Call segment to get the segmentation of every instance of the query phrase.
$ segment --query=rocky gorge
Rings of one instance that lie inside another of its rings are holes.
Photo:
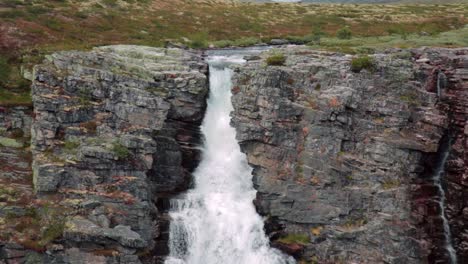
[[[272,52],[247,57],[247,63],[234,67],[231,123],[236,129],[239,142],[253,169],[253,183],[258,192],[254,201],[257,211],[265,218],[265,229],[273,246],[306,263],[449,263],[439,201],[445,199],[444,207],[452,235],[451,241],[461,263],[468,258],[467,163],[468,49],[431,49],[393,50],[372,56],[376,65],[356,73],[350,69],[351,55],[313,51],[304,47],[282,47],[277,50],[287,57],[284,66],[268,66],[265,62]],[[199,149],[202,139],[199,128],[205,115],[209,70],[201,51],[130,46],[107,46],[88,52],[61,52],[50,55],[44,63],[35,67],[33,86],[33,110],[26,107],[0,108],[0,182],[0,263],[160,263],[168,252],[168,199],[191,188],[191,174],[201,158]],[[446,196],[441,198],[432,177],[444,151],[449,152],[442,181]]]

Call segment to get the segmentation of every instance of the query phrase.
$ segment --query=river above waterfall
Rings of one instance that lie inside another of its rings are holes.
[[[231,55],[237,52],[221,52],[225,55],[212,55],[208,57],[210,68],[210,92],[206,114],[201,129],[204,136],[203,153],[202,161],[194,173],[194,187],[182,196],[171,200],[170,251],[166,264],[179,264],[183,263],[198,264],[236,264],[240,263],[265,264],[283,264],[296,262],[291,258],[284,255],[278,250],[270,248],[269,240],[265,234],[263,220],[257,213],[252,202],[255,198],[256,192],[252,184],[252,168],[248,165],[245,154],[241,152],[240,147],[236,139],[236,130],[230,126],[230,113],[233,109],[231,102],[231,81],[232,71],[228,65],[243,62],[242,55]]]

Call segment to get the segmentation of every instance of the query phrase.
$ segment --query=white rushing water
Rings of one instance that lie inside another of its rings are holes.
[[[293,259],[284,255],[277,250],[269,247],[269,241],[264,232],[263,220],[256,212],[252,201],[255,197],[255,190],[252,185],[252,171],[235,137],[236,133],[234,128],[230,126],[230,113],[233,109],[231,102],[231,82],[232,70],[226,67],[230,63],[241,63],[242,59],[234,57],[211,56],[209,60],[210,68],[210,93],[207,109],[202,126],[202,132],[205,138],[202,161],[194,173],[194,188],[188,191],[183,197],[171,200],[171,219],[169,244],[170,252],[165,264],[284,264],[295,263]]]
[[[445,173],[445,166],[449,155],[449,151],[450,141],[447,148],[449,149],[444,150],[440,161],[435,170],[433,178],[433,181],[438,190],[440,197],[439,201],[438,201],[440,209],[440,214],[442,221],[445,239],[445,247],[449,256],[450,260],[450,264],[457,264],[457,257],[456,252],[452,244],[452,237],[448,219],[446,218],[445,207],[446,194],[442,185],[442,178]]]

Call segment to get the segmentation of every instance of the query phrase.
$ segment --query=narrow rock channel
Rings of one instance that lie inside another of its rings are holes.
[[[233,109],[231,101],[231,84],[232,71],[228,65],[235,63],[242,63],[242,56],[210,56],[208,60],[210,67],[210,92],[207,109],[202,127],[202,131],[205,139],[201,163],[194,173],[194,188],[182,196],[172,200],[170,236],[170,255],[165,264],[185,263],[190,264],[214,264],[221,263],[228,264],[245,263],[268,264],[296,263],[291,257],[287,257],[275,249],[269,248],[269,240],[264,233],[263,220],[257,213],[252,202],[256,192],[252,185],[252,170],[247,163],[246,156],[241,151],[236,139],[235,130],[230,124],[230,114]]]

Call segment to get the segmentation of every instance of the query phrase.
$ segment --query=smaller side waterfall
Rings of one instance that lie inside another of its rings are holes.
[[[442,178],[445,174],[445,167],[450,151],[451,139],[448,139],[445,147],[441,147],[441,156],[435,169],[432,180],[433,180],[435,186],[437,187],[440,198],[438,202],[440,209],[440,214],[442,221],[445,239],[445,249],[446,249],[450,259],[450,264],[457,264],[457,257],[456,252],[452,244],[452,237],[450,228],[448,220],[446,216],[445,209],[445,204],[446,196],[445,191],[442,184]]]

